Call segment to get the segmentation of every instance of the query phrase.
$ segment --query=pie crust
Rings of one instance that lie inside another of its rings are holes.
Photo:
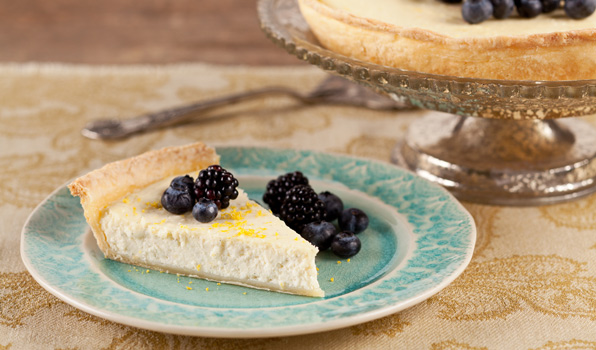
[[[80,197],[85,217],[92,230],[100,249],[108,259],[116,258],[116,254],[110,248],[100,224],[102,210],[116,200],[126,195],[165,178],[188,173],[219,163],[219,158],[214,149],[207,146],[202,143],[196,143],[178,147],[170,147],[148,152],[135,157],[110,163],[75,180],[68,186],[72,194]]]
[[[251,228],[242,233],[241,228],[249,225],[234,217],[238,212],[226,213],[232,217],[229,222],[236,221],[240,229],[233,225],[220,230],[225,232],[234,231],[223,238],[217,235],[204,234],[209,228],[188,233],[196,228],[181,227],[179,232],[168,231],[165,238],[157,232],[148,234],[143,223],[148,214],[140,219],[122,222],[125,216],[113,214],[111,210],[117,205],[128,204],[128,196],[134,193],[139,194],[148,189],[153,189],[150,185],[160,186],[174,176],[195,173],[219,162],[219,157],[213,149],[201,143],[195,143],[187,146],[165,148],[148,152],[132,158],[110,163],[75,180],[68,186],[72,194],[80,197],[85,217],[92,230],[100,249],[106,258],[162,271],[244,286],[315,297],[321,297],[325,295],[318,284],[315,260],[318,249],[289,228],[279,219],[270,214],[259,211],[253,215],[269,218],[268,226],[262,229],[274,228],[269,241],[263,239]],[[248,269],[248,264],[242,264],[242,259],[265,265],[260,272],[258,268]],[[194,263],[193,258],[207,262],[203,265]],[[231,258],[239,266],[225,264]],[[227,269],[222,275],[222,265]],[[167,221],[160,222],[151,225],[159,225]],[[117,223],[109,224],[115,218]],[[226,225],[218,222],[212,225]],[[135,227],[139,222],[142,228]],[[143,202],[139,196],[136,201]],[[220,254],[225,260],[219,260]],[[163,211],[167,215],[176,216]]]
[[[527,25],[539,19],[513,19],[501,20],[500,26],[509,26],[507,36],[496,32],[490,35],[474,35],[475,31],[482,31],[483,23],[465,27],[466,35],[450,35],[433,30],[434,23],[420,23],[420,25],[407,27],[361,16],[326,4],[320,0],[298,0],[301,12],[315,35],[323,46],[340,54],[368,62],[410,71],[462,77],[513,80],[545,80],[550,81],[596,79],[596,25],[590,27],[596,20],[595,15],[582,20],[581,26],[575,25],[578,29],[516,35],[516,26]],[[542,17],[541,21],[570,21],[565,18]],[[564,27],[566,22],[560,22],[557,28]],[[397,2],[407,0],[393,0]]]

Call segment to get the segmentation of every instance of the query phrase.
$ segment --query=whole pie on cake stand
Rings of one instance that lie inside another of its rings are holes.
[[[324,0],[270,0],[259,0],[258,9],[262,28],[268,37],[290,53],[326,71],[368,86],[376,91],[432,111],[412,124],[404,141],[394,148],[394,161],[411,169],[421,176],[444,186],[461,199],[491,204],[523,205],[546,204],[570,200],[596,191],[596,130],[588,122],[573,117],[596,113],[596,15],[580,21],[554,16],[531,19],[514,18],[470,25],[455,17],[460,11],[434,0],[378,0],[374,2]],[[354,11],[365,11],[362,17],[352,15]],[[421,22],[425,30],[413,25]]]

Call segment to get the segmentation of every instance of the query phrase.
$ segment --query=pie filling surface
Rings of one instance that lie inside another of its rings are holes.
[[[477,25],[470,25],[462,19],[460,4],[448,4],[438,0],[376,0],[372,1],[350,0],[320,0],[321,3],[333,8],[359,17],[371,19],[404,28],[416,28],[425,29],[447,37],[458,38],[469,38],[474,37],[481,38],[503,36],[523,37],[528,35],[570,31],[596,28],[596,16],[590,16],[582,20],[574,20],[561,13],[553,14],[544,14],[532,19],[521,18],[516,15],[504,20],[500,20],[492,18]]]
[[[223,282],[302,294],[320,294],[314,260],[318,250],[288,227],[285,223],[255,202],[250,200],[245,192],[240,189],[238,198],[230,202],[230,207],[221,210],[215,220],[208,223],[199,223],[190,213],[175,215],[168,212],[159,204],[161,195],[172,179],[166,179],[127,196],[107,207],[101,215],[100,224],[106,235],[108,246],[123,260],[157,268],[164,271],[202,277]]]

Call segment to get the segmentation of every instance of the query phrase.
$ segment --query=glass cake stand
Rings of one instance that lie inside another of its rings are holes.
[[[420,108],[448,113],[431,112],[414,122],[410,127],[404,141],[399,143],[393,151],[392,161],[413,170],[420,176],[444,186],[460,199],[488,204],[507,205],[525,205],[548,204],[570,200],[596,191],[596,130],[586,122],[572,117],[596,113],[596,80],[568,81],[520,81],[465,78],[412,72],[364,62],[344,56],[323,48],[317,41],[300,13],[296,0],[259,0],[258,11],[262,29],[272,41],[290,53],[328,72],[367,86],[378,92]]]

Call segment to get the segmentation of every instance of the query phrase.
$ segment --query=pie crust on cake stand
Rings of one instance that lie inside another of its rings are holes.
[[[296,0],[259,0],[258,9],[262,29],[272,41],[290,53],[332,74],[338,75],[415,106],[433,111],[412,123],[406,136],[393,150],[393,161],[414,171],[420,176],[444,186],[460,199],[482,203],[502,205],[527,205],[548,204],[570,200],[596,191],[596,130],[588,122],[573,117],[596,113],[596,80],[534,81],[467,78],[410,71],[357,60],[324,48],[315,37],[303,17]]]

